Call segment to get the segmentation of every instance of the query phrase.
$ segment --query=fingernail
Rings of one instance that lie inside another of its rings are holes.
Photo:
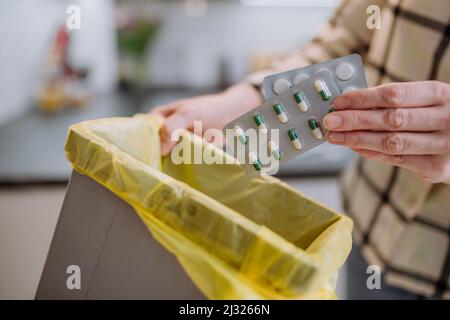
[[[325,117],[324,122],[325,127],[330,130],[339,128],[340,127],[341,127],[343,122],[341,116],[340,116],[336,114],[330,114]]]
[[[345,139],[345,137],[343,133],[337,132],[330,132],[332,133],[328,133],[328,140],[333,143],[344,143]]]

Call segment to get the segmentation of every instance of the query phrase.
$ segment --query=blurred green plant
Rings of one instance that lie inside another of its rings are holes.
[[[121,88],[128,89],[137,87],[142,89],[147,85],[148,77],[147,60],[148,56],[147,53],[153,44],[160,27],[160,22],[157,20],[152,20],[141,18],[134,18],[131,22],[117,30],[118,47],[119,51],[120,66],[119,83]]]
[[[137,58],[142,58],[145,54],[149,46],[153,41],[156,35],[160,25],[159,21],[152,21],[141,19],[137,19],[133,24],[122,29],[118,30],[118,38],[119,50],[126,52],[131,53]]]

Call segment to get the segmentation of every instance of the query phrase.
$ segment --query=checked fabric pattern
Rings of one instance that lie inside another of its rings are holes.
[[[430,185],[410,171],[359,157],[342,175],[342,189],[344,209],[355,221],[354,237],[368,263],[379,265],[388,284],[399,287],[426,297],[450,299],[450,186],[443,184]],[[318,33],[307,46],[296,52],[274,59],[268,69],[251,74],[247,80],[259,89],[264,75],[287,70],[353,53],[359,53],[363,58],[367,77],[370,86],[391,82],[427,80],[437,80],[450,83],[450,0],[403,0],[375,1],[356,0],[342,2],[333,17]],[[366,25],[368,5],[379,5],[381,9],[381,29],[369,30]]]

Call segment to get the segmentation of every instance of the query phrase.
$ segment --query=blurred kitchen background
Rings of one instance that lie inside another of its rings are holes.
[[[64,142],[69,125],[85,120],[113,116],[130,116],[139,112],[148,112],[152,107],[177,99],[199,94],[218,91],[242,79],[246,74],[265,66],[271,56],[295,50],[308,42],[322,23],[330,17],[337,4],[338,0],[167,0],[163,1],[59,0],[0,0],[0,249],[0,298],[33,298],[55,226],[71,170],[64,156]],[[343,148],[324,145],[283,167],[280,173],[280,177],[306,194],[340,211],[338,173],[349,161],[351,154]],[[345,299],[345,287],[341,278],[340,295]],[[72,18],[79,13],[80,25]],[[68,30],[66,22],[73,28]]]

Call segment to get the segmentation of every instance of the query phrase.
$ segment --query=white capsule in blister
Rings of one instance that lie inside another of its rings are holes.
[[[290,81],[284,78],[280,78],[280,79],[275,80],[273,84],[273,91],[278,95],[283,93],[288,90],[291,86],[291,85]]]
[[[346,81],[352,78],[354,71],[354,69],[351,64],[347,63],[340,63],[336,69],[336,75],[340,80],[345,81]]]
[[[300,82],[309,78],[309,75],[305,73],[300,73],[296,75],[293,81],[295,85],[298,85]]]
[[[307,103],[304,95],[302,91],[299,91],[294,94],[294,98],[301,112],[307,112],[309,109],[309,107]]]
[[[280,160],[282,157],[282,153],[275,143],[271,140],[268,143],[268,147],[270,151],[276,160]]]
[[[308,120],[308,124],[310,129],[312,133],[315,138],[320,140],[323,139],[323,135],[319,122],[315,119],[313,118]]]
[[[293,145],[295,149],[300,150],[302,149],[302,145],[300,140],[298,134],[297,130],[293,129],[291,129],[287,132],[289,139]]]
[[[242,128],[236,125],[234,128],[234,132],[235,136],[239,139],[242,144],[247,144],[248,142],[248,136],[247,136]]]
[[[315,88],[318,93],[322,99],[324,101],[328,101],[331,97],[331,93],[323,80],[315,80],[314,83]]]
[[[288,118],[283,105],[280,103],[275,103],[277,104],[273,105],[273,109],[277,117],[280,121],[280,122],[285,123],[288,121]]]
[[[267,132],[267,127],[265,123],[264,118],[259,114],[258,114],[253,117],[253,118],[257,126],[257,127],[261,133],[266,134]]]
[[[248,155],[249,159],[249,162],[253,165],[256,170],[260,171],[262,167],[262,165],[255,152],[251,151],[250,151]]]

